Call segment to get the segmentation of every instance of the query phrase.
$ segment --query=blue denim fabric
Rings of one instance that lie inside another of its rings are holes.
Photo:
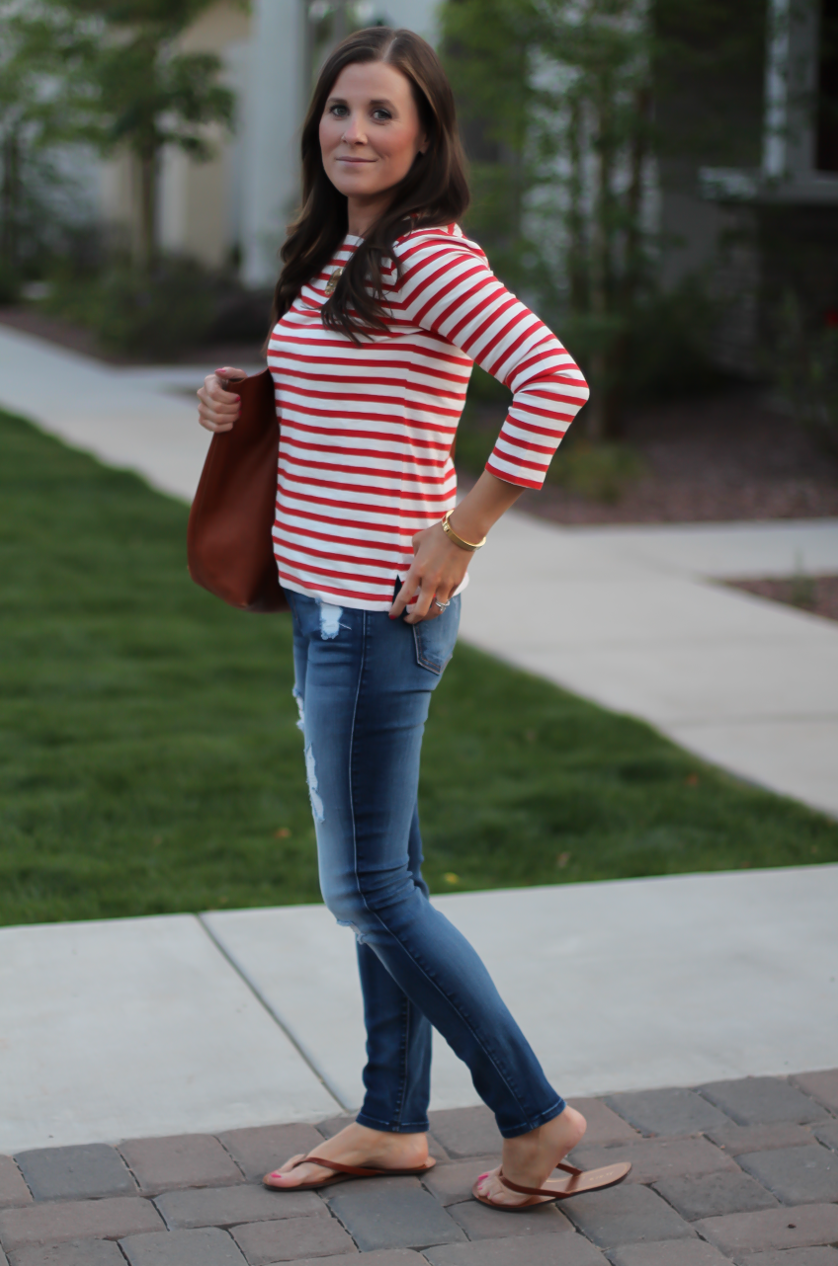
[[[460,614],[459,596],[438,618],[412,626],[385,613],[343,608],[286,590],[294,619],[295,694],[299,703],[324,902],[337,919],[355,931],[367,1034],[366,1095],[357,1121],[373,1129],[417,1133],[428,1129],[432,1025],[470,1069],[476,1091],[494,1112],[502,1135],[515,1138],[557,1116],[564,1108],[472,946],[430,902],[421,869],[423,859],[417,804],[421,743],[431,695],[454,649]]]

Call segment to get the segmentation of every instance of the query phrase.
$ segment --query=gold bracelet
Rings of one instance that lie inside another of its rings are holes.
[[[482,540],[477,543],[471,543],[458,536],[450,524],[449,520],[451,511],[447,511],[442,521],[442,527],[444,531],[457,546],[472,553],[481,548],[486,542],[486,535]]]

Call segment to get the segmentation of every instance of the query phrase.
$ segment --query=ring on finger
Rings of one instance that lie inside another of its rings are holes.
[[[450,604],[450,599],[446,601],[441,601],[435,596],[432,602],[443,612]]]

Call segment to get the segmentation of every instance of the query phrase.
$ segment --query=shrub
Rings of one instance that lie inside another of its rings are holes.
[[[646,467],[642,457],[631,445],[620,442],[605,441],[595,444],[583,438],[563,448],[549,468],[547,481],[596,501],[612,504],[617,502],[628,484],[645,474]]]
[[[637,450],[625,442],[603,441],[595,444],[572,428],[548,471],[547,482],[594,500],[609,503],[618,501],[627,485],[642,476],[647,467]],[[456,460],[458,469],[473,475],[480,475],[497,437],[511,396],[509,391],[481,369],[475,366],[462,419],[457,433]]]
[[[825,314],[806,313],[799,297],[789,289],[774,314],[775,339],[768,371],[779,392],[799,423],[811,431],[824,446],[838,456],[838,312],[831,310]]]
[[[11,268],[7,263],[0,261],[0,305],[8,305],[16,303],[20,297],[21,279],[17,271]]]
[[[145,273],[126,263],[113,265],[97,276],[58,279],[54,293],[48,304],[51,310],[93,329],[105,349],[116,352],[141,355],[165,360],[202,341],[217,317],[221,281],[193,260],[166,256]]]

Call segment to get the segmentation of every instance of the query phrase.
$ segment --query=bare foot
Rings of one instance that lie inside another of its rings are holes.
[[[501,1168],[505,1177],[521,1186],[542,1187],[560,1161],[581,1141],[586,1129],[585,1117],[567,1105],[560,1115],[537,1129],[513,1139],[504,1139],[502,1166],[481,1177],[476,1185],[480,1195],[498,1204],[517,1205],[531,1201],[532,1197],[509,1190],[500,1180]]]
[[[431,1167],[436,1163],[428,1157],[428,1135],[424,1133],[408,1134],[376,1131],[353,1122],[336,1135],[313,1148],[314,1154],[323,1159],[331,1159],[350,1166],[389,1169],[404,1169],[424,1166]],[[334,1171],[315,1164],[295,1164],[304,1157],[300,1154],[290,1159],[279,1169],[265,1176],[265,1184],[281,1189],[292,1189],[303,1183],[321,1181],[333,1176]]]

